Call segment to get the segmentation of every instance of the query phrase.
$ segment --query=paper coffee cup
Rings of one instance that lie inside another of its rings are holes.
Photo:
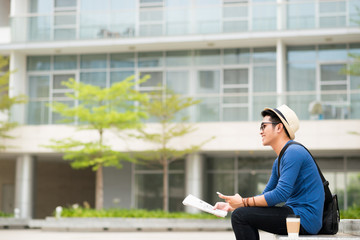
[[[288,235],[289,238],[298,238],[299,234],[300,226],[300,217],[296,215],[290,215],[286,218],[286,222]]]

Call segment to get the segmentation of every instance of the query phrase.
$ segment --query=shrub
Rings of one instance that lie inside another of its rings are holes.
[[[0,212],[0,217],[14,217],[14,215],[13,214],[5,213],[1,211]]]
[[[344,210],[340,212],[341,218],[342,219],[360,219],[360,206],[354,205],[350,207],[346,210]]]
[[[167,212],[160,210],[156,210],[134,209],[120,209],[116,208],[108,209],[96,210],[96,209],[80,207],[76,206],[77,207],[71,207],[63,208],[61,215],[61,217],[69,217],[88,218],[92,217],[105,218],[174,218],[197,219],[219,219],[215,216],[210,214],[205,213],[193,214],[182,212]],[[52,216],[56,216],[55,210]]]

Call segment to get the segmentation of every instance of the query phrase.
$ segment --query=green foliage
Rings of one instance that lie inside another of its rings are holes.
[[[9,213],[5,213],[1,211],[0,212],[0,217],[7,218],[14,217],[14,215]]]
[[[0,113],[7,117],[4,119],[0,119],[0,139],[13,138],[13,136],[9,135],[8,132],[18,126],[18,123],[10,121],[10,108],[16,104],[21,104],[26,103],[26,97],[23,95],[13,96],[15,97],[10,97],[8,93],[9,91],[9,77],[14,71],[6,71],[4,74],[0,75]],[[8,66],[9,62],[9,59],[4,57],[0,56],[0,71]],[[0,150],[4,150],[6,148],[4,145],[0,145]]]
[[[187,122],[188,116],[185,115],[181,116],[186,110],[188,108],[201,102],[190,97],[183,97],[166,88],[165,90],[165,95],[161,96],[158,92],[154,92],[149,95],[151,100],[144,105],[150,117],[160,124],[158,131],[151,129],[147,130],[139,129],[140,135],[136,136],[138,138],[154,144],[154,148],[145,152],[139,156],[140,158],[145,160],[158,162],[162,165],[167,164],[173,161],[181,158],[185,155],[198,151],[202,145],[212,139],[205,140],[204,142],[181,149],[171,147],[171,142],[178,138],[180,138],[197,130],[192,124]]]
[[[201,102],[190,97],[184,97],[170,90],[165,88],[164,94],[157,92],[150,93],[150,100],[143,105],[151,118],[156,120],[159,126],[156,130],[156,125],[150,129],[139,129],[139,133],[136,137],[152,144],[153,148],[138,154],[138,158],[139,158],[150,163],[157,163],[163,166],[163,210],[168,212],[168,191],[169,183],[167,171],[168,167],[171,162],[182,158],[186,155],[198,151],[204,144],[213,138],[207,139],[198,144],[190,145],[183,148],[175,148],[174,140],[181,138],[197,130],[192,124],[188,122],[188,118],[185,113],[188,108]]]
[[[111,149],[111,146],[105,144],[103,139],[105,131],[116,130],[116,133],[129,129],[137,129],[141,127],[141,120],[147,117],[146,112],[142,109],[141,104],[134,103],[146,103],[148,99],[147,94],[140,93],[133,89],[135,85],[146,81],[150,76],[146,76],[136,82],[133,75],[120,82],[114,84],[108,88],[103,88],[96,86],[77,82],[72,78],[62,84],[73,91],[66,95],[78,103],[76,106],[70,106],[59,102],[55,102],[50,106],[53,112],[57,113],[63,118],[62,122],[74,122],[75,118],[81,124],[77,126],[78,130],[92,130],[97,133],[97,138],[91,141],[87,139],[82,140],[78,140],[71,138],[52,140],[52,144],[45,146],[59,152],[64,153],[63,160],[70,160],[72,168],[84,168],[91,167],[96,173],[96,187],[95,196],[96,209],[101,209],[103,205],[103,179],[102,166],[114,166],[118,168],[122,168],[121,161],[136,161],[129,154],[117,152]]]
[[[346,210],[340,212],[341,218],[342,219],[360,219],[360,206],[358,205],[354,205],[350,207]]]
[[[74,92],[66,94],[68,97],[79,102],[78,106],[69,106],[59,102],[55,102],[51,105],[52,111],[60,114],[64,118],[62,122],[72,122],[75,118],[82,124],[76,127],[80,130],[89,129],[97,131],[99,137],[94,141],[81,141],[69,138],[58,140],[52,140],[53,144],[45,146],[56,151],[64,153],[64,159],[72,161],[71,165],[75,168],[81,168],[92,167],[95,171],[101,166],[110,166],[121,167],[120,159],[130,161],[134,160],[129,155],[111,150],[111,147],[105,144],[103,140],[104,131],[114,129],[118,131],[139,128],[141,125],[141,119],[146,118],[148,114],[139,107],[135,106],[134,101],[146,103],[148,95],[137,92],[133,88],[136,83],[133,75],[123,81],[115,84],[108,88],[101,88],[97,86],[76,82],[74,79],[62,83]],[[146,81],[148,77],[146,76],[138,82]]]
[[[210,214],[203,213],[199,214],[193,214],[182,212],[167,212],[160,210],[155,210],[151,211],[142,209],[117,209],[119,208],[97,210],[88,208],[78,207],[76,208],[70,207],[68,208],[63,208],[61,216],[64,217],[90,218],[92,217],[103,218],[174,218],[197,219],[219,219],[215,216]],[[56,216],[56,213],[54,211],[53,216]]]
[[[349,54],[349,58],[350,57],[352,58],[352,62],[346,69],[342,69],[341,72],[342,74],[346,74],[356,76],[360,76],[360,55],[358,54]],[[360,86],[359,87],[360,89]]]

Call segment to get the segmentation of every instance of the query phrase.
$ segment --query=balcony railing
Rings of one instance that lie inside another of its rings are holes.
[[[355,27],[359,27],[360,15],[360,0],[300,0],[292,2],[287,2],[237,3],[196,7],[168,7],[142,8],[135,10],[115,10],[106,12],[82,11],[48,14],[31,14],[21,17],[12,17],[11,22],[12,42],[28,42],[51,41],[78,40],[113,38],[121,38],[188,35],[234,33],[245,32],[287,30]]]

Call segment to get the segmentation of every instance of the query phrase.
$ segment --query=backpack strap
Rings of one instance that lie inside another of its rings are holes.
[[[325,203],[333,201],[332,200],[332,194],[329,188],[329,183],[324,177],[315,159],[312,155],[310,151],[304,146],[302,144],[295,141],[292,141],[284,146],[279,155],[278,160],[278,176],[280,179],[280,161],[283,155],[286,150],[290,145],[295,144],[302,146],[303,148],[307,150],[307,151],[310,155],[314,161],[316,165],[320,176],[322,180],[324,186],[325,196]]]

